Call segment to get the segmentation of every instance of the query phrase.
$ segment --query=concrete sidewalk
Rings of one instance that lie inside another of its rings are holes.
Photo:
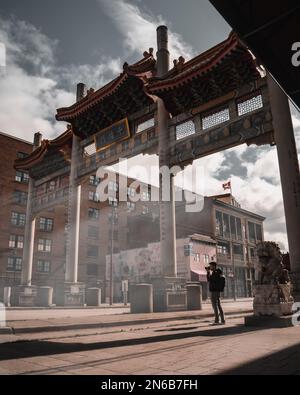
[[[147,324],[200,318],[202,319],[206,318],[213,319],[213,313],[210,303],[203,303],[203,311],[193,311],[144,314],[129,314],[129,308],[97,309],[72,309],[22,310],[8,310],[6,313],[6,328],[0,328],[0,333],[23,334],[77,330],[130,326],[136,326],[142,324]],[[252,313],[252,299],[234,302],[230,301],[224,302],[224,309],[227,317]]]

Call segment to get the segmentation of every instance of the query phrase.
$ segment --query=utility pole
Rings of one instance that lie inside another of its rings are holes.
[[[234,250],[234,245],[232,241],[231,242],[231,260],[232,268],[233,278],[232,276],[233,282],[233,298],[235,302],[237,300],[236,293],[236,278],[235,267]]]

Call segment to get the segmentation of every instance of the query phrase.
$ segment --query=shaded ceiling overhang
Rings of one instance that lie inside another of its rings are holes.
[[[220,0],[209,0],[213,5],[249,47],[255,55],[274,77],[297,107],[300,108],[300,66],[297,67],[293,64],[292,59],[296,52],[292,50],[293,45],[300,42],[300,5],[299,0],[272,1],[268,0],[232,0],[228,1]]]
[[[71,123],[73,128],[74,133],[83,138],[88,137],[124,118],[143,109],[153,103],[153,99],[148,96],[144,89],[145,83],[147,79],[154,76],[156,72],[156,61],[153,56],[153,50],[144,53],[144,58],[138,62],[132,65],[124,64],[123,71],[119,76],[97,91],[89,90],[86,96],[76,103],[67,108],[61,108],[57,110],[56,119],[59,121],[65,121]]]
[[[149,94],[157,96],[164,100],[167,110],[174,116],[213,100],[235,90],[237,88],[260,78],[261,76],[257,68],[256,62],[253,56],[234,32],[226,40],[207,51],[187,62],[181,57],[178,61],[174,63],[174,68],[161,78],[154,77],[149,82],[147,86],[147,90]]]

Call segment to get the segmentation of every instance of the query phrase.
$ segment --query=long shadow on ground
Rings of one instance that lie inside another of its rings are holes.
[[[241,325],[232,327],[227,327],[213,328],[206,330],[200,330],[189,332],[180,333],[181,328],[178,333],[162,334],[140,338],[132,339],[125,339],[106,341],[91,343],[66,343],[51,341],[39,341],[35,340],[31,341],[22,341],[11,343],[0,344],[0,361],[41,356],[48,356],[69,353],[81,352],[113,348],[147,344],[181,339],[185,339],[199,337],[210,337],[212,341],[216,338],[227,336],[240,335],[259,330],[262,328],[251,328]]]

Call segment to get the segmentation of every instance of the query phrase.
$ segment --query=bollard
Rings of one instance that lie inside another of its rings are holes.
[[[87,306],[100,306],[101,304],[101,289],[99,288],[88,288],[86,292],[86,300]]]
[[[200,284],[187,284],[187,310],[190,311],[198,310],[202,310],[202,288]]]
[[[153,311],[153,286],[150,284],[135,284],[130,287],[130,299],[131,313],[135,314],[148,313],[152,313]]]

